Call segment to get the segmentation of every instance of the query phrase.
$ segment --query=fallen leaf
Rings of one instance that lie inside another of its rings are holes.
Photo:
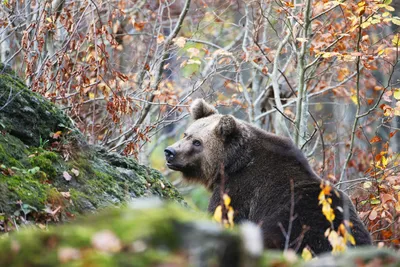
[[[72,170],[71,168],[71,172],[77,177],[79,176],[79,170],[73,168]]]
[[[65,180],[70,181],[72,178],[72,176],[66,171],[63,172],[63,178],[64,176]]]
[[[64,198],[69,199],[71,197],[70,192],[60,192],[60,193]]]
[[[63,131],[59,131],[55,132],[52,136],[53,139],[57,139],[61,136],[62,132]]]
[[[92,242],[93,247],[101,251],[108,252],[117,252],[121,250],[122,246],[120,241],[116,235],[112,232],[109,230],[105,230],[97,233],[92,237]]]
[[[376,219],[378,214],[377,215],[377,211],[374,209],[373,209],[370,214],[369,217],[370,220],[372,221]]]
[[[66,263],[73,260],[77,260],[80,259],[81,255],[80,251],[77,249],[69,247],[63,247],[65,248],[60,248],[58,251],[58,258],[61,263]]]

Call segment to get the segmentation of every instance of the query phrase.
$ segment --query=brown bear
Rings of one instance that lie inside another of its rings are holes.
[[[185,179],[198,182],[206,186],[212,193],[208,209],[212,213],[221,202],[221,186],[223,186],[225,191],[231,198],[231,205],[235,211],[234,220],[236,224],[244,220],[249,220],[261,226],[265,248],[280,249],[291,248],[300,253],[306,245],[315,254],[333,250],[324,233],[331,225],[323,214],[318,198],[321,191],[320,187],[322,179],[315,174],[302,152],[289,139],[269,133],[246,122],[235,118],[230,115],[221,115],[211,106],[201,99],[196,99],[191,106],[191,113],[194,121],[185,132],[183,139],[165,149],[167,165],[170,169],[182,172]],[[333,189],[331,195],[335,218],[333,224],[335,231],[345,219],[351,221],[351,232],[357,245],[371,245],[371,238],[369,233],[358,216],[354,206],[348,196],[340,190]],[[221,172],[225,181],[221,185]],[[225,168],[221,171],[222,163]]]

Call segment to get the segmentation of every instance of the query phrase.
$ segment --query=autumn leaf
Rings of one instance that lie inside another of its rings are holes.
[[[214,212],[213,217],[217,222],[223,224],[225,228],[230,228],[234,226],[234,220],[233,222],[234,216],[234,211],[232,207],[230,206],[231,200],[231,199],[227,194],[223,194],[222,198],[224,207],[220,206],[222,205],[217,206],[217,207]],[[223,210],[227,211],[226,212],[226,218],[224,218]]]
[[[79,175],[79,170],[72,168],[71,171],[77,178]]]
[[[134,27],[136,31],[142,31],[144,28],[146,24],[146,22],[134,22]]]
[[[391,21],[392,21],[392,23],[396,25],[400,25],[400,18],[398,17],[393,17]]]
[[[69,262],[72,261],[78,260],[81,258],[81,254],[79,249],[74,248],[70,247],[62,247],[58,249],[58,258],[60,262],[64,264]]]
[[[64,179],[68,181],[69,181],[73,178],[72,177],[67,171],[64,171],[63,174]]]
[[[213,217],[215,220],[216,221],[219,223],[223,222],[222,221],[222,206],[220,205],[218,206],[217,206],[214,212]]]
[[[400,37],[399,37],[400,35],[398,34],[394,35],[394,36],[392,40],[392,44],[395,46],[399,46],[400,44]]]
[[[356,105],[358,104],[358,99],[356,94],[355,94],[350,97],[353,103]]]
[[[201,65],[201,61],[199,60],[190,59],[187,61],[187,65],[193,64],[200,65]]]
[[[334,254],[340,252],[344,252],[346,249],[346,243],[344,242],[344,238],[337,233],[336,231],[332,230],[331,230],[328,236],[328,239],[332,247],[332,253]]]
[[[62,132],[63,131],[59,131],[55,132],[52,136],[53,139],[57,139],[61,136]]]
[[[114,253],[120,251],[122,247],[121,241],[118,238],[112,231],[108,230],[103,230],[93,235],[91,242],[94,248],[95,248],[100,251],[106,252],[110,252]]]
[[[368,218],[372,221],[376,219],[378,214],[377,213],[376,209],[373,209],[370,214]]]
[[[179,38],[175,38],[174,41],[175,45],[176,45],[181,48],[183,48],[185,46],[186,42],[186,38],[182,37],[177,37]]]
[[[379,142],[382,140],[379,136],[374,136],[370,141],[371,144]]]
[[[159,44],[163,43],[165,39],[164,35],[160,34],[157,36],[157,44]]]
[[[394,91],[393,95],[396,100],[400,100],[400,89],[399,88],[395,88]]]
[[[312,258],[312,254],[310,250],[306,247],[305,247],[302,252],[301,256],[304,260],[305,261],[310,261]]]
[[[308,39],[304,38],[297,38],[295,39],[301,43],[308,42]]]
[[[192,47],[190,48],[186,51],[190,54],[189,55],[190,58],[197,57],[199,56],[200,50],[196,48]]]

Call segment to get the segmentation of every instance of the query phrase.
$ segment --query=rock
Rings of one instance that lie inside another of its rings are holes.
[[[400,254],[393,250],[386,248],[367,247],[359,249],[349,249],[346,253],[333,255],[330,253],[326,253],[311,261],[303,266],[310,267],[318,267],[322,266],[329,267],[336,267],[359,266],[400,266]]]
[[[51,222],[73,217],[77,214],[95,210],[113,205],[117,205],[134,198],[145,196],[155,196],[183,203],[183,200],[178,191],[157,171],[148,167],[140,165],[133,159],[121,156],[115,153],[108,153],[104,148],[88,145],[84,138],[71,121],[61,110],[41,96],[28,90],[13,72],[0,66],[0,230],[7,231],[16,227],[20,224],[39,219],[45,216],[45,220]],[[52,135],[57,132],[61,133],[59,138],[53,139]],[[10,220],[16,223],[5,223]]]
[[[13,233],[8,237],[0,240],[0,266],[58,266],[63,263],[72,266],[197,266],[218,266],[227,267],[244,266],[248,267],[255,266],[260,263],[260,257],[256,258],[248,257],[239,234],[236,230],[230,231],[225,230],[221,225],[209,221],[205,215],[186,209],[181,206],[170,204],[166,205],[150,198],[150,200],[140,200],[138,204],[119,209],[110,209],[81,219],[72,223],[51,228],[47,231],[42,231],[31,229]]]
[[[253,244],[249,250],[249,243],[262,241],[261,234],[255,225],[240,226],[233,229],[227,229],[209,220],[207,215],[187,209],[181,205],[164,203],[156,198],[135,200],[132,204],[122,208],[112,208],[87,216],[68,224],[53,226],[46,231],[31,228],[13,233],[6,237],[0,238],[0,266],[59,266],[63,263],[67,266],[133,266],[137,267],[158,266],[169,266],[174,267],[185,266],[204,267],[208,266],[233,267],[300,266],[304,267],[323,266],[335,267],[348,266],[399,266],[400,260],[399,254],[393,250],[368,247],[350,249],[344,253],[336,255],[326,254],[306,262],[293,252],[269,251],[262,252],[257,248],[260,244]],[[247,228],[244,232],[243,227]]]

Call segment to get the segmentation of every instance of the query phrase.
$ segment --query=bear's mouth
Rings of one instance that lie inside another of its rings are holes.
[[[166,164],[168,168],[173,169],[171,170],[179,171],[181,169],[180,166],[172,164],[172,163],[167,162]]]

